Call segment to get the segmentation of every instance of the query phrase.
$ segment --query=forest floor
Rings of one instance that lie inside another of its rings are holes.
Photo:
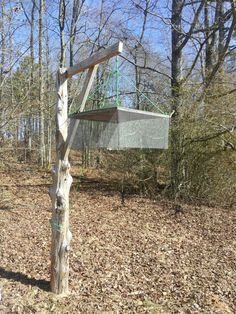
[[[156,313],[223,313],[236,313],[236,210],[183,205],[183,212],[174,215],[171,204],[156,201],[130,194],[125,201],[125,205],[121,206],[119,193],[99,183],[99,177],[93,178],[93,172],[89,173],[84,183],[73,185],[71,193],[71,229],[73,236],[70,263],[70,294],[64,298],[53,295],[49,290],[50,264],[50,199],[48,195],[48,188],[51,183],[51,176],[49,171],[38,170],[35,166],[16,163],[0,168],[0,313]]]

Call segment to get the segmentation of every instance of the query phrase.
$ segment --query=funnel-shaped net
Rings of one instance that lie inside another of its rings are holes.
[[[75,149],[87,147],[94,148],[120,149],[133,148],[149,148],[168,149],[169,115],[160,114],[125,108],[120,108],[114,107],[94,110],[75,114],[70,118],[69,131],[69,137],[72,132],[76,119],[80,120],[78,128],[72,146]]]

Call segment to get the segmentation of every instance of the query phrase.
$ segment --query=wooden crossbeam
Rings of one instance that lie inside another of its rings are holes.
[[[123,49],[123,42],[119,42],[103,50],[101,50],[96,53],[90,57],[73,66],[68,68],[66,72],[66,78],[69,78],[83,71],[107,60],[122,53]]]

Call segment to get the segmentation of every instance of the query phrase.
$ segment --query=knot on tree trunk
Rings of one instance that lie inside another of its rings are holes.
[[[57,210],[61,210],[60,211],[64,210],[66,206],[66,202],[64,197],[59,192],[56,199]]]
[[[61,164],[61,169],[62,171],[66,171],[70,169],[70,164],[68,160],[63,160]]]

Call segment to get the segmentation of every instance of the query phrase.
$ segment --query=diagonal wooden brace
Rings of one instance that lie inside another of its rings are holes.
[[[83,88],[79,96],[79,101],[77,102],[81,105],[80,108],[80,112],[84,111],[85,105],[93,82],[96,74],[97,72],[98,64],[96,65],[91,67],[88,72],[87,74]],[[76,134],[77,129],[79,125],[80,120],[76,120],[72,133],[67,139],[67,141],[65,145],[65,157],[66,159],[69,155],[71,147],[73,143],[74,138]]]

